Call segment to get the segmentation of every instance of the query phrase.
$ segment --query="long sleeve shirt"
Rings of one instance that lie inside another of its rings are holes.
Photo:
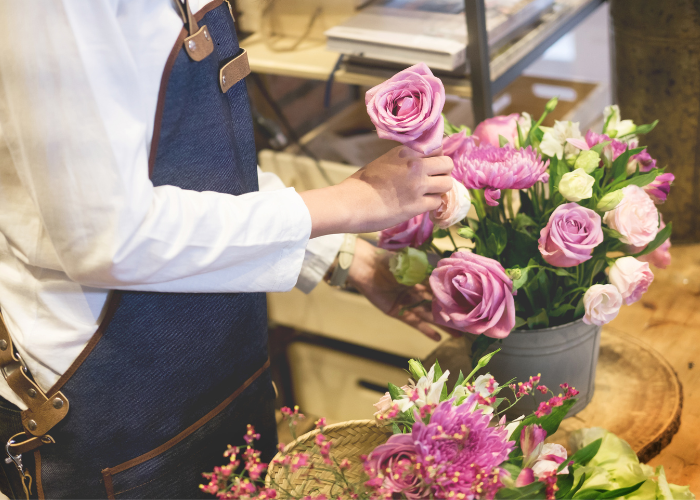
[[[0,39],[9,50],[0,51],[0,309],[16,346],[37,382],[46,391],[72,363],[98,327],[110,290],[173,292],[268,292],[290,290],[297,282],[308,292],[328,269],[343,239],[339,234],[310,241],[311,217],[301,197],[272,174],[258,172],[261,191],[238,196],[212,192],[194,192],[167,185],[154,187],[148,176],[148,159],[160,82],[166,60],[183,25],[172,0],[58,0],[49,2],[0,2]],[[24,406],[0,377],[0,396]],[[195,12],[208,1],[190,1]]]

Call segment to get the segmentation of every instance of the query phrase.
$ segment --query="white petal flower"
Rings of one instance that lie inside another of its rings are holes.
[[[555,121],[554,127],[540,127],[544,133],[540,148],[543,154],[552,157],[556,156],[557,158],[562,159],[569,156],[578,154],[579,149],[567,142],[567,139],[584,139],[580,131],[578,122],[566,121],[568,122]]]

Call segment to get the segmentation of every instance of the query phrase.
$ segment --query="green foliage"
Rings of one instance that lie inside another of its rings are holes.
[[[460,126],[458,127],[452,124],[448,121],[446,117],[443,112],[442,116],[444,121],[444,133],[449,136],[462,131],[466,131],[466,135],[469,136],[471,135],[471,129],[465,125]]]
[[[529,425],[536,424],[541,426],[546,431],[547,435],[551,435],[558,430],[560,424],[572,406],[576,403],[577,399],[573,398],[563,402],[562,406],[555,407],[550,414],[539,417],[533,414],[522,420],[512,435],[518,450],[520,450],[520,437],[523,428]]]
[[[467,380],[471,378],[479,369],[486,365],[491,358],[498,350],[489,354],[486,353],[491,345],[498,341],[498,339],[493,338],[480,334],[473,343],[471,349],[473,371],[467,376]]]
[[[576,452],[563,463],[558,467],[558,472],[562,471],[566,467],[568,463],[573,462],[579,465],[587,465],[590,461],[598,452],[602,443],[602,438],[599,438]]]
[[[388,391],[393,401],[400,398],[400,396],[404,395],[404,391],[400,388],[392,383],[388,383]]]

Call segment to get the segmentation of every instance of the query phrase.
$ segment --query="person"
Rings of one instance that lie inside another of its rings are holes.
[[[426,158],[404,147],[393,149],[338,185],[299,193],[258,169],[245,84],[245,54],[238,44],[230,4],[221,0],[65,0],[58,2],[0,2],[0,21],[7,48],[0,56],[0,304],[4,326],[0,325],[0,366],[5,377],[0,383],[0,439],[8,443],[9,463],[3,466],[0,489],[10,497],[95,498],[195,498],[202,471],[212,470],[227,443],[239,443],[249,422],[261,432],[264,459],[270,460],[277,442],[267,346],[265,292],[289,290],[298,282],[308,290],[328,271],[345,234],[384,229],[440,206],[440,196],[451,188],[451,159],[441,156]],[[366,242],[358,241],[348,280],[387,313],[395,312],[402,288],[388,278],[384,259]],[[434,338],[429,311],[419,310],[402,318]]]

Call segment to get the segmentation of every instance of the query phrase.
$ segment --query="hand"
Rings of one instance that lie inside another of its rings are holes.
[[[418,330],[431,339],[437,341],[441,340],[440,334],[430,325],[434,323],[431,305],[432,293],[429,287],[421,284],[411,287],[407,287],[397,283],[389,268],[389,260],[392,256],[392,252],[379,249],[358,237],[356,246],[354,259],[349,272],[348,283],[368,298],[372,304],[386,314],[400,320]],[[444,327],[440,327],[453,336],[461,336],[460,332]]]
[[[338,185],[300,193],[312,217],[312,237],[341,232],[358,233],[382,230],[405,221],[417,215],[437,209],[441,203],[441,196],[452,188],[451,172],[453,167],[452,159],[445,156],[426,157],[406,147],[400,145],[366,166]]]

